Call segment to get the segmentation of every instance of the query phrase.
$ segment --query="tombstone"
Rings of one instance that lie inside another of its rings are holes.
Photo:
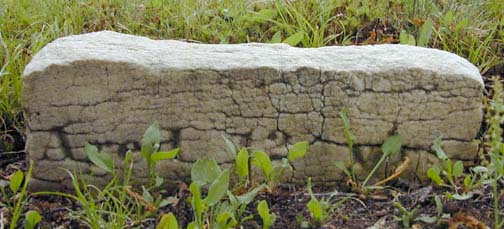
[[[181,148],[181,152],[174,160],[162,161],[156,169],[168,182],[189,181],[191,164],[200,158],[214,158],[223,165],[234,163],[233,154],[228,151],[222,135],[240,146],[269,153],[276,163],[286,156],[290,146],[299,141],[309,141],[311,145],[307,156],[290,163],[286,178],[287,182],[304,183],[309,176],[316,182],[330,185],[344,179],[344,174],[334,164],[341,159],[349,166],[349,153],[339,112],[346,109],[355,139],[353,154],[356,160],[353,168],[361,178],[371,170],[381,155],[380,146],[389,135],[397,134],[403,137],[403,148],[400,154],[393,157],[379,170],[381,175],[394,170],[407,156],[411,162],[401,178],[411,181],[416,179],[425,180],[425,171],[438,160],[431,148],[435,139],[441,135],[444,141],[443,148],[451,159],[470,160],[476,157],[478,145],[472,141],[478,134],[482,120],[483,81],[477,68],[463,58],[445,51],[401,45],[351,46],[341,47],[297,48],[282,44],[199,44],[170,40],[158,40],[106,31],[59,38],[42,49],[26,67],[24,74],[24,103],[27,125],[27,155],[35,163],[31,189],[40,190],[62,189],[70,187],[70,178],[62,168],[74,171],[99,183],[106,182],[109,177],[106,172],[90,163],[83,149],[86,142],[96,145],[104,152],[111,154],[119,166],[126,151],[130,149],[134,151],[134,173],[137,178],[145,177],[145,163],[138,154],[143,133],[152,122],[159,122],[162,135],[161,149]]]

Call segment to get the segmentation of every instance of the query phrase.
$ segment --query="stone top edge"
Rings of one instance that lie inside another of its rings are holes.
[[[37,53],[25,68],[24,73],[25,78],[35,72],[43,71],[51,65],[70,65],[75,62],[92,60],[96,61],[121,62],[136,64],[156,72],[168,69],[207,69],[220,70],[268,67],[284,71],[289,71],[304,67],[319,69],[323,71],[353,71],[380,72],[392,69],[421,69],[441,74],[460,75],[476,81],[483,85],[483,81],[478,69],[467,60],[455,54],[440,50],[404,45],[389,44],[362,46],[332,46],[317,48],[298,48],[283,44],[267,44],[257,43],[235,44],[205,44],[189,43],[173,40],[154,40],[144,37],[123,34],[110,31],[102,31],[91,33],[62,37],[50,43]]]

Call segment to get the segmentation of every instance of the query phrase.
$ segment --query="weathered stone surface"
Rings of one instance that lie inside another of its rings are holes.
[[[421,177],[427,165],[435,160],[430,151],[433,140],[440,135],[447,141],[445,148],[452,158],[471,159],[478,149],[471,142],[477,134],[482,118],[482,96],[483,82],[477,69],[467,61],[453,54],[437,50],[397,45],[330,47],[311,49],[295,48],[280,44],[209,45],[185,43],[177,41],[156,41],[145,38],[105,31],[58,39],[41,50],[26,68],[24,74],[24,103],[28,125],[27,153],[35,162],[34,178],[38,189],[58,188],[68,183],[68,176],[57,168],[79,169],[83,174],[105,175],[88,162],[82,149],[86,141],[98,145],[102,150],[111,154],[119,161],[128,149],[139,150],[140,140],[146,128],[154,121],[159,122],[163,132],[162,149],[181,147],[181,153],[176,160],[162,163],[158,167],[160,174],[171,180],[188,179],[191,163],[202,157],[215,157],[220,163],[232,163],[233,159],[220,136],[224,135],[239,145],[265,150],[277,160],[286,155],[290,145],[298,141],[308,140],[313,143],[308,156],[292,163],[291,180],[303,182],[311,175],[315,181],[330,183],[341,179],[343,174],[334,167],[335,160],[348,161],[349,157],[339,112],[346,107],[356,139],[355,155],[357,170],[364,174],[369,171],[380,156],[379,147],[389,134],[403,135],[405,149],[399,156],[390,160],[387,168],[393,169],[407,155],[414,163],[406,177]],[[138,177],[144,176],[145,164],[137,156],[135,169]]]

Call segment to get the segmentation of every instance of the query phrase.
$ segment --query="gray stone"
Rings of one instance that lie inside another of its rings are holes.
[[[145,164],[138,155],[140,140],[147,127],[156,120],[163,132],[162,149],[181,147],[178,159],[158,165],[159,173],[172,183],[179,179],[186,181],[190,175],[190,164],[199,158],[209,157],[227,165],[233,162],[233,155],[228,152],[222,135],[239,145],[264,150],[273,156],[275,163],[287,154],[288,147],[298,141],[310,141],[312,145],[308,156],[291,163],[292,170],[288,174],[290,182],[305,182],[309,175],[316,181],[328,184],[343,179],[343,174],[334,165],[335,161],[344,160],[350,168],[349,156],[339,112],[347,108],[353,132],[356,137],[354,153],[360,178],[372,168],[381,153],[379,147],[390,134],[400,134],[404,139],[405,150],[395,158],[391,159],[387,168],[394,168],[407,156],[419,166],[409,168],[406,178],[424,177],[427,167],[435,161],[431,148],[433,140],[440,136],[449,141],[443,146],[451,158],[472,159],[478,150],[472,142],[478,132],[482,118],[483,81],[477,68],[464,59],[445,51],[400,45],[329,47],[310,49],[295,48],[284,44],[263,44],[211,45],[187,43],[169,40],[157,41],[146,38],[105,31],[57,39],[42,49],[24,69],[24,103],[28,125],[27,150],[30,159],[35,161],[35,189],[58,189],[69,179],[58,167],[76,170],[103,183],[106,177],[102,171],[90,165],[83,151],[84,144],[89,141],[112,155],[119,166],[127,148],[135,151],[135,176],[145,178]],[[390,174],[383,167],[377,174]],[[418,159],[421,155],[429,160]]]

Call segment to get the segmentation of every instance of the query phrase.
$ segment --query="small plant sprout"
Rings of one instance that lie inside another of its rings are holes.
[[[320,201],[317,199],[313,193],[312,188],[311,178],[308,178],[308,180],[307,189],[309,193],[311,198],[309,202],[307,203],[307,207],[310,213],[310,215],[315,226],[319,227],[325,223],[327,219],[330,215],[330,211],[329,213],[330,207],[328,201],[323,201],[325,200]]]
[[[432,149],[436,152],[437,156],[441,161],[441,163],[435,164],[427,170],[427,175],[436,185],[448,188],[455,192],[454,194],[447,191],[447,197],[459,200],[465,200],[473,197],[473,189],[481,186],[483,181],[482,176],[483,178],[486,168],[479,166],[471,168],[471,174],[464,174],[464,166],[461,160],[454,162],[448,158],[442,148],[442,137],[438,137],[434,142]]]
[[[235,161],[235,169],[237,176],[238,174],[239,182],[240,184],[245,186],[246,187],[250,181],[249,176],[250,165],[249,164],[249,154],[247,149],[242,147],[236,156]]]
[[[290,148],[288,154],[287,158],[282,158],[282,164],[278,166],[274,166],[268,154],[262,151],[255,151],[252,156],[251,164],[261,169],[265,178],[266,183],[271,187],[275,187],[281,178],[285,170],[289,166],[289,162],[296,160],[305,156],[308,151],[309,146],[309,142],[303,141],[295,144]]]
[[[399,153],[401,149],[402,143],[403,142],[402,137],[398,135],[394,135],[387,138],[381,147],[382,153],[382,155],[380,159],[372,170],[365,179],[362,184],[363,187],[366,187],[367,183],[369,180],[373,175],[381,164],[388,158],[391,156]]]
[[[190,202],[192,206],[195,220],[191,225],[195,226],[197,228],[204,228],[207,217],[213,217],[213,215],[207,215],[214,209],[210,209],[217,205],[227,193],[229,188],[229,180],[230,172],[229,170],[221,171],[215,160],[199,159],[194,165],[191,171],[192,182],[190,185],[189,189],[192,195],[190,198]],[[203,199],[201,188],[209,183],[209,186],[207,196]]]
[[[372,170],[361,184],[358,183],[356,176],[353,170],[353,166],[355,162],[353,155],[353,145],[355,140],[355,136],[351,132],[350,126],[350,122],[345,110],[344,110],[339,113],[343,121],[344,131],[345,136],[349,150],[350,169],[347,168],[344,161],[339,161],[335,162],[335,166],[344,172],[344,173],[348,178],[348,182],[353,190],[360,192],[367,192],[370,188],[375,188],[397,177],[404,171],[405,171],[410,162],[410,158],[406,157],[403,163],[396,169],[392,175],[378,182],[371,186],[367,186],[368,182],[372,177],[381,164],[391,156],[398,154],[401,150],[402,143],[403,141],[401,136],[397,135],[391,136],[387,138],[381,147],[382,155],[380,159],[377,163]]]
[[[324,197],[320,198],[316,197],[312,190],[312,184],[311,177],[309,177],[307,183],[307,191],[310,196],[310,200],[307,204],[308,211],[310,212],[311,219],[311,225],[317,228],[326,224],[332,213],[340,206],[348,200],[352,199],[356,201],[365,207],[367,206],[363,202],[353,196],[357,195],[353,193],[342,195],[336,191],[332,192]],[[301,222],[303,228],[309,227],[310,223],[306,221]]]
[[[257,210],[262,220],[263,224],[263,229],[267,229],[274,225],[274,224],[276,220],[276,216],[274,213],[270,213],[270,211],[267,203],[265,200],[261,200],[257,206]]]
[[[156,169],[156,165],[158,161],[163,160],[171,159],[175,157],[179,153],[179,149],[174,149],[170,151],[164,152],[159,152],[160,142],[161,141],[160,128],[158,123],[154,122],[146,131],[144,135],[142,140],[141,151],[141,156],[146,160],[147,164],[147,168],[148,186],[155,186],[155,180],[157,176]]]
[[[156,229],[179,229],[178,222],[174,214],[173,213],[169,213],[163,215],[159,223],[156,227]]]
[[[340,161],[336,162],[336,166],[344,171],[345,174],[350,178],[352,182],[357,182],[355,174],[353,170],[353,166],[355,162],[353,155],[353,145],[355,140],[355,136],[352,134],[350,125],[350,121],[347,115],[347,114],[346,110],[342,110],[339,114],[342,119],[344,127],[344,133],[347,144],[349,149],[350,169],[350,170],[346,169],[346,168],[343,161]]]
[[[42,218],[38,212],[31,210],[26,213],[25,222],[25,229],[34,229],[37,223],[38,224],[42,219]]]
[[[416,220],[418,208],[415,208],[410,211],[409,211],[398,201],[396,201],[392,204],[401,211],[402,215],[400,219],[402,223],[404,228],[411,228],[411,223]]]
[[[6,206],[12,214],[12,217],[10,221],[10,229],[16,228],[21,215],[23,209],[23,205],[26,204],[27,190],[29,182],[31,177],[33,165],[33,163],[31,160],[29,164],[28,170],[25,175],[20,169],[14,173],[11,177],[9,183],[9,187],[10,191],[6,190],[2,185],[1,189],[2,195],[1,194],[0,204],[5,203]],[[30,214],[35,214],[34,212]]]

